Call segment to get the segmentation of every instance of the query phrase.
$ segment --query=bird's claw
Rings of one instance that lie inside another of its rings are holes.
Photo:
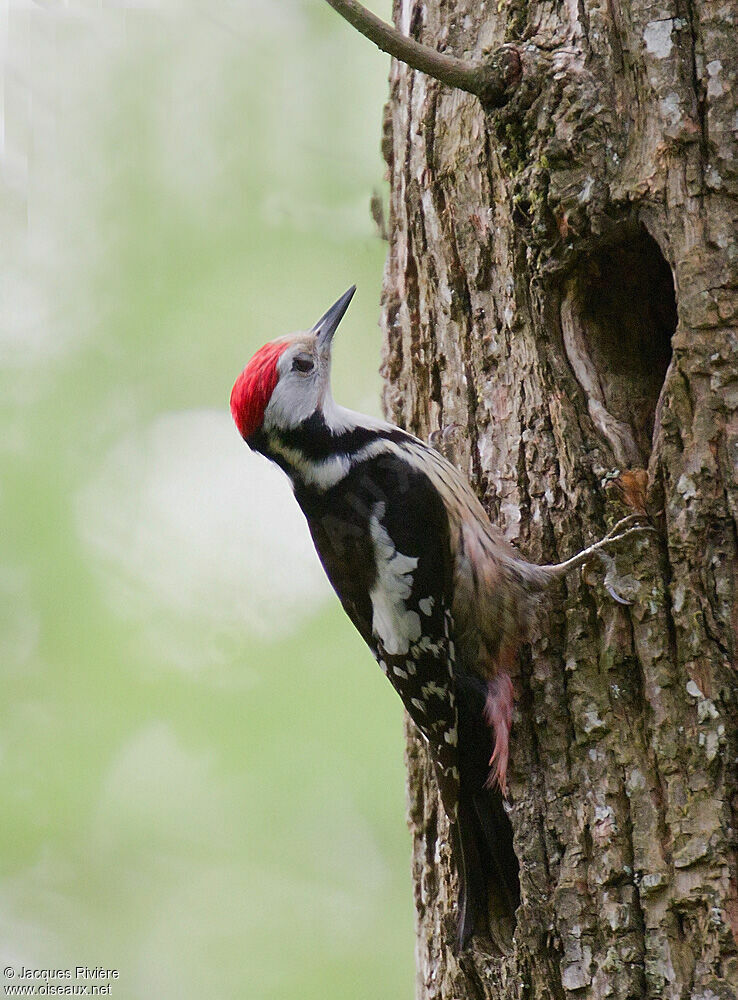
[[[614,539],[618,536],[621,531],[634,525],[639,521],[643,519],[643,515],[638,513],[633,513],[619,520],[607,534],[603,537],[602,541]],[[641,530],[652,527],[640,525]]]
[[[625,606],[632,606],[634,602],[619,595],[612,586],[612,585],[605,582],[604,586],[610,596],[618,603]]]
[[[455,464],[456,452],[458,441],[457,435],[462,429],[461,425],[454,423],[449,423],[430,433],[428,438],[428,442],[431,447],[449,461]]]
[[[638,585],[632,576],[619,577],[615,561],[603,548],[598,548],[591,554],[598,559],[606,569],[603,584],[606,590],[613,600],[624,606],[632,606],[633,602],[626,594],[629,592],[635,594]],[[621,519],[602,540],[614,543],[630,535],[653,529],[650,525],[643,525],[633,526],[635,521],[639,520],[640,515],[636,514]]]
[[[632,577],[619,577],[614,558],[602,551],[598,551],[596,555],[605,568],[605,574],[603,582],[605,588],[611,597],[618,603],[625,606],[631,606],[634,602],[621,592],[624,586],[629,590],[635,590],[637,583]]]

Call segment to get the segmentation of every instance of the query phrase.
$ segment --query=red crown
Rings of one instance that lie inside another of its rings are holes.
[[[277,362],[281,354],[288,346],[288,341],[268,343],[258,350],[236,381],[233,387],[230,399],[231,414],[242,436],[246,440],[259,429],[263,421],[264,413],[278,380]]]

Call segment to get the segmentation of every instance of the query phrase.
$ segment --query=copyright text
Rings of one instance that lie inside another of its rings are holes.
[[[100,967],[77,966],[73,968],[31,968],[21,965],[20,967],[6,966],[2,972],[5,980],[4,996],[46,997],[51,996],[112,996],[113,981],[118,980],[121,973],[116,969]]]

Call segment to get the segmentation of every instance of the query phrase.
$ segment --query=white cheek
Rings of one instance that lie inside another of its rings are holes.
[[[289,428],[295,427],[312,415],[318,407],[319,397],[318,379],[315,375],[307,378],[295,372],[287,372],[279,379],[264,413],[264,427],[267,431],[270,427]]]

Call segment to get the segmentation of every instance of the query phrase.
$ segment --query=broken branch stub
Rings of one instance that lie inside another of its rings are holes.
[[[509,100],[523,75],[523,66],[520,50],[514,45],[503,45],[481,62],[472,63],[441,53],[406,36],[380,19],[356,0],[327,0],[330,6],[354,27],[383,51],[413,68],[430,76],[449,86],[475,95],[486,109],[502,107]]]

